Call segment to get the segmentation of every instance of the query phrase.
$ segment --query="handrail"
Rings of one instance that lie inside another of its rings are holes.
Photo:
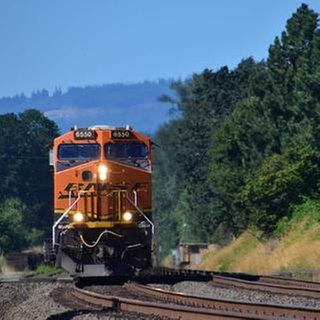
[[[78,197],[68,208],[63,214],[55,223],[52,228],[52,247],[54,248],[57,243],[55,241],[55,231],[57,227],[60,223],[69,213],[74,206],[74,205],[78,203],[80,199],[82,194],[89,192],[90,191],[86,191],[82,190],[80,191],[79,192]]]
[[[135,208],[144,218],[151,226],[152,236],[154,233],[154,226],[153,222],[143,213],[143,211],[134,203],[137,202],[137,196],[135,199],[136,201],[135,202],[130,199],[128,193],[127,189],[125,192],[127,200],[132,204]]]

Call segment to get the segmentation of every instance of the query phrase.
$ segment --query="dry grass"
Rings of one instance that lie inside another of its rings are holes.
[[[320,225],[316,224],[307,227],[307,222],[303,220],[293,226],[289,232],[279,240],[270,240],[267,242],[260,242],[251,234],[246,232],[228,246],[217,251],[208,251],[204,257],[203,261],[199,267],[210,270],[257,273],[264,274],[285,271],[295,272],[313,270],[319,270],[320,262]]]
[[[176,266],[175,265],[174,261],[173,256],[169,255],[165,257],[162,263],[163,266],[168,268],[172,268]]]
[[[228,246],[224,248],[219,250],[209,251],[205,254],[204,259],[200,266],[202,268],[221,271],[235,271],[236,266],[240,260],[242,256],[247,256],[250,252],[256,248],[258,244],[258,239],[249,232],[245,232],[245,233]]]
[[[318,269],[320,264],[320,240],[318,236],[320,229],[320,225],[315,225],[310,228],[306,231],[304,227],[306,223],[303,221],[295,226],[283,239],[280,243],[274,255],[275,261],[278,261],[277,265],[278,269],[283,270],[290,270],[297,271],[305,269],[310,270]]]
[[[14,270],[8,266],[8,265],[4,256],[2,255],[0,255],[0,273],[4,273],[13,272]]]

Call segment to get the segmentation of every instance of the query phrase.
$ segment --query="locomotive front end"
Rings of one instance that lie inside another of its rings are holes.
[[[53,160],[54,164],[54,185],[55,201],[54,224],[52,230],[52,247],[55,253],[56,264],[61,266],[69,272],[78,276],[91,276],[135,274],[151,266],[152,240],[154,227],[151,218],[151,142],[149,138],[129,128],[117,128],[106,126],[97,126],[83,129],[75,129],[55,139]]]

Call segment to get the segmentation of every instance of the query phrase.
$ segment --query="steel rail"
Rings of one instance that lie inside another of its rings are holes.
[[[239,288],[252,290],[266,291],[274,293],[277,293],[289,295],[302,296],[312,298],[316,298],[320,299],[320,290],[316,289],[299,286],[295,286],[282,284],[277,283],[267,282],[256,281],[251,281],[239,279],[225,277],[219,276],[213,276],[213,283],[216,284],[226,286],[233,286]]]
[[[124,285],[131,292],[137,293],[137,292],[147,296],[156,298],[163,301],[182,304],[202,308],[220,310],[227,312],[235,312],[260,317],[272,319],[277,319],[282,318],[289,319],[311,319],[316,320],[320,319],[320,309],[315,309],[283,305],[275,305],[260,303],[251,303],[240,301],[208,298],[200,296],[187,295],[182,293],[178,293],[150,287],[134,283],[128,283]]]
[[[282,285],[288,285],[313,289],[320,290],[320,282],[318,282],[306,280],[295,279],[287,278],[279,276],[266,276],[263,275],[259,276],[259,281],[262,282],[277,284]]]
[[[212,276],[212,278],[222,283],[223,281],[228,282],[234,282],[234,287],[238,284],[243,286],[247,285],[247,288],[252,289],[259,286],[262,283],[267,286],[262,290],[273,287],[279,287],[279,290],[285,291],[288,288],[292,288],[292,294],[303,295],[310,297],[320,298],[320,282],[311,281],[287,278],[282,277],[278,276],[256,275],[241,273],[233,273],[197,270],[185,269],[156,268],[155,271],[157,273],[164,276],[180,276],[182,275],[189,276],[193,275]],[[303,294],[299,294],[300,291]],[[251,288],[250,283],[252,286]]]
[[[219,309],[214,310],[210,309],[198,308],[187,306],[149,302],[112,296],[108,296],[83,289],[75,286],[72,294],[77,298],[91,304],[116,311],[135,312],[150,315],[158,315],[164,317],[174,318],[188,320],[192,320],[196,319],[203,320],[245,320],[243,319],[252,320],[273,320],[268,316],[261,316],[244,313],[239,313],[234,310],[227,311]]]

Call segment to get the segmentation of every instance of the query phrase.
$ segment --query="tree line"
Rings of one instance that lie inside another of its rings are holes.
[[[179,242],[210,241],[224,243],[248,228],[257,228],[267,235],[272,234],[283,219],[290,219],[293,206],[309,199],[319,199],[320,169],[320,37],[318,14],[303,3],[287,22],[285,30],[270,46],[267,60],[257,62],[250,58],[241,61],[234,70],[224,67],[216,71],[206,70],[184,81],[173,82],[172,88],[176,93],[176,100],[164,95],[161,100],[171,104],[176,116],[156,132],[155,140],[162,147],[156,151],[156,162],[154,166],[154,200],[157,243],[161,244],[162,251],[166,252]]]
[[[30,247],[36,244],[40,244],[45,236],[50,235],[50,230],[52,223],[53,193],[53,178],[49,163],[49,150],[52,145],[53,139],[58,136],[59,132],[57,125],[52,121],[47,118],[38,110],[30,109],[18,115],[11,113],[0,115],[0,251],[15,251]]]
[[[96,108],[114,109],[116,112],[119,107],[128,109],[147,104],[153,104],[158,105],[157,96],[162,93],[170,93],[169,87],[172,80],[166,79],[160,79],[157,81],[146,81],[139,83],[129,84],[119,83],[99,85],[95,85],[83,87],[70,87],[65,93],[57,86],[51,95],[47,89],[33,91],[29,98],[23,93],[10,97],[4,97],[0,98],[0,108],[5,111],[7,110],[19,112],[34,106],[38,109],[45,112],[63,107]]]

